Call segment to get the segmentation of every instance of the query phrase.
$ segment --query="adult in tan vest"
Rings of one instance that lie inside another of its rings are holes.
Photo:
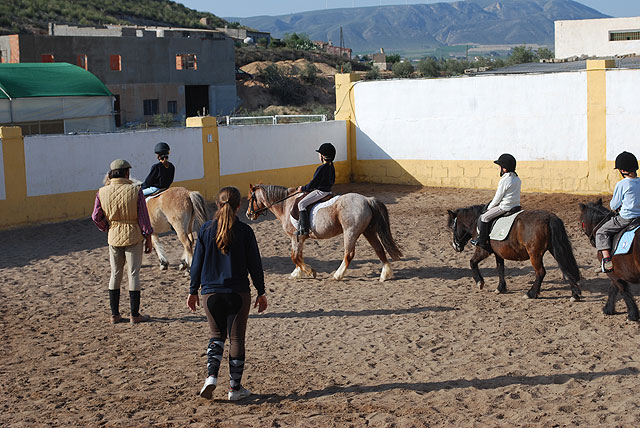
[[[130,323],[134,324],[149,321],[149,316],[139,314],[140,300],[140,285],[139,274],[142,260],[143,248],[145,253],[150,253],[152,249],[151,235],[153,232],[150,221],[145,200],[139,187],[134,185],[129,176],[131,165],[125,160],[117,159],[110,163],[109,183],[97,192],[92,219],[99,229],[108,232],[109,253],[111,269],[111,275],[109,285],[109,292],[111,312],[111,323],[115,324],[122,321],[119,311],[120,285],[126,261],[129,283],[129,289],[131,313]]]

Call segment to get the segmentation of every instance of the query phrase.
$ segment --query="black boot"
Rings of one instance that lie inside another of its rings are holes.
[[[302,210],[300,211],[299,212],[299,225],[298,230],[295,234],[300,236],[300,235],[304,236],[309,234],[309,212],[306,210]]]
[[[469,241],[474,245],[478,246],[488,251],[492,251],[489,242],[489,223],[484,222],[480,222],[479,231],[478,237],[474,240]]]

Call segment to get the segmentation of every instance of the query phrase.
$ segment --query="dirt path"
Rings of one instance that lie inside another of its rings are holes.
[[[270,307],[265,314],[250,313],[245,385],[257,394],[242,404],[223,402],[227,373],[226,356],[214,402],[195,396],[205,377],[207,331],[203,311],[191,315],[185,304],[189,280],[175,269],[181,251],[174,235],[164,239],[174,266],[167,272],[158,271],[155,257],[145,256],[142,275],[142,312],[153,316],[154,323],[109,325],[107,284],[109,273],[105,236],[86,220],[0,232],[0,322],[2,350],[0,357],[0,426],[213,427],[385,427],[640,426],[640,408],[636,397],[640,376],[638,324],[627,322],[622,301],[618,303],[618,316],[602,315],[609,280],[595,273],[594,252],[579,229],[577,203],[595,198],[561,195],[525,194],[523,207],[554,210],[566,224],[582,273],[583,302],[569,303],[570,291],[551,255],[544,257],[548,271],[539,300],[522,299],[534,276],[529,263],[505,262],[509,294],[497,295],[491,292],[498,283],[493,260],[481,264],[489,289],[474,290],[468,262],[472,252],[454,253],[446,227],[446,210],[489,201],[493,192],[361,184],[336,187],[339,192],[354,191],[379,197],[389,208],[394,236],[404,250],[404,259],[393,264],[395,278],[379,284],[380,264],[364,238],[358,241],[356,257],[343,282],[328,279],[342,257],[342,239],[309,243],[305,259],[320,273],[317,280],[290,281],[289,242],[272,216],[253,224],[263,257]],[[120,307],[126,315],[129,297],[124,292]]]

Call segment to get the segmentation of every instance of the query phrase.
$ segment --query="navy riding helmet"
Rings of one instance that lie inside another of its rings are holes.
[[[169,154],[170,150],[170,148],[168,144],[164,142],[160,142],[155,145],[154,152],[159,155],[164,155]]]
[[[516,161],[515,157],[510,154],[506,153],[503,154],[499,156],[499,157],[494,163],[499,165],[507,170],[507,172],[515,172],[516,166]]]
[[[316,151],[317,152],[324,156],[328,161],[333,161],[335,157],[336,153],[336,150],[332,143],[326,142],[321,145]]]
[[[615,163],[615,169],[621,170],[629,172],[633,172],[638,170],[638,162],[636,158],[632,153],[625,151],[621,152],[616,158]]]

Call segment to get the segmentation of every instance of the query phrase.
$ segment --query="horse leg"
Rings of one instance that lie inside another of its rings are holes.
[[[383,283],[386,279],[390,279],[393,275],[393,273],[389,262],[387,258],[383,247],[376,234],[375,230],[366,229],[363,234],[367,240],[373,248],[376,254],[382,262],[383,266],[379,281]]]
[[[358,235],[345,231],[344,234],[344,255],[343,260],[340,266],[333,275],[333,278],[338,281],[343,279],[345,272],[349,265],[355,255],[355,244],[359,234]]]
[[[528,292],[526,293],[526,297],[532,299],[538,298],[540,292],[541,284],[546,274],[546,271],[543,265],[542,255],[537,255],[537,254],[530,257],[531,263],[536,273],[536,277],[532,286]]]
[[[504,259],[496,254],[495,256],[496,260],[497,271],[499,276],[499,282],[498,287],[493,291],[497,294],[507,293],[504,266]]]
[[[618,292],[620,288],[616,281],[612,280],[609,286],[607,302],[603,308],[603,313],[606,315],[615,315],[615,305]]]
[[[307,238],[300,236],[291,236],[292,249],[292,253],[291,258],[296,267],[291,273],[291,277],[295,279],[301,279],[303,274],[303,273],[313,277],[314,278],[317,276],[316,271],[304,262],[303,255],[303,248],[304,242]]]
[[[153,232],[152,237],[152,242],[161,265],[161,270],[167,270],[169,263],[164,250],[161,244],[160,243],[159,236]]]
[[[184,270],[190,268],[191,263],[194,249],[191,234],[187,232],[182,223],[179,222],[175,224],[174,229],[176,233],[178,238],[182,244],[184,249],[180,263],[178,270]]]
[[[470,266],[472,270],[472,275],[478,289],[482,290],[484,286],[484,280],[481,274],[478,266],[480,262],[488,257],[490,253],[482,249],[477,247],[473,256],[470,261]]]
[[[629,291],[628,283],[620,278],[615,281],[619,284],[619,290],[621,295],[625,302],[627,307],[628,319],[630,321],[638,321],[639,315],[638,307],[633,296]]]

